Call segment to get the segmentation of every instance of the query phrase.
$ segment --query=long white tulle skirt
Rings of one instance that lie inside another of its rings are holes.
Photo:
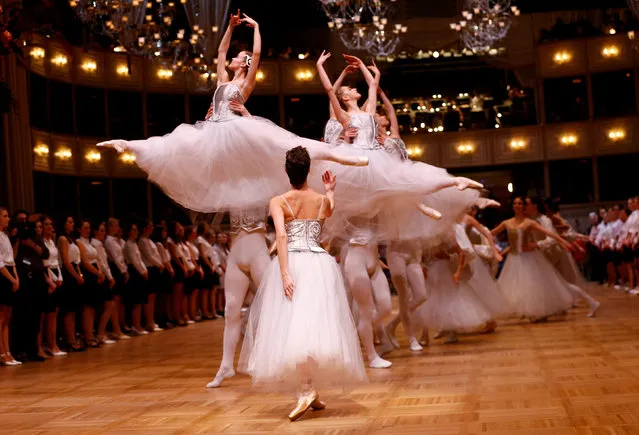
[[[239,361],[239,371],[251,375],[256,386],[263,386],[271,390],[294,392],[300,389],[303,382],[310,380],[314,388],[337,386],[343,387],[367,381],[357,331],[352,317],[339,267],[333,258],[326,253],[300,252],[289,252],[289,267],[295,286],[292,302],[284,294],[278,258],[274,258],[263,279],[251,308],[249,319]]]
[[[421,306],[422,316],[428,327],[437,330],[455,332],[470,332],[476,330],[492,319],[492,314],[480,299],[468,282],[461,281],[459,285],[454,282],[450,261],[438,259],[429,264],[427,285],[430,289],[430,295],[426,302]]]
[[[499,287],[516,314],[531,318],[541,318],[560,313],[572,307],[573,298],[567,282],[563,279],[545,256],[539,250],[508,255],[505,264],[498,280]]]
[[[470,266],[472,270],[472,275],[467,283],[474,291],[477,296],[488,309],[494,318],[505,317],[515,314],[514,310],[507,301],[498,284],[491,274],[489,267],[481,257],[477,256],[471,261]]]

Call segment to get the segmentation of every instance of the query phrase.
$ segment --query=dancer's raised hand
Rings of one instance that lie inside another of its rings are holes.
[[[287,272],[282,278],[284,291],[285,295],[288,299],[292,301],[295,286],[294,282],[290,276]]]
[[[336,176],[329,170],[327,170],[322,176],[322,180],[326,192],[333,192],[336,186]]]
[[[256,21],[245,14],[243,14],[244,19],[243,17],[240,21],[240,23],[244,23],[249,27],[254,28],[258,26],[258,24]],[[239,9],[238,11],[238,17],[239,15]]]
[[[373,58],[372,61],[372,65],[369,65],[367,68],[377,76],[380,74],[380,71],[375,62]],[[378,88],[378,92],[381,92],[381,88]]]
[[[235,27],[241,24],[242,20],[240,16],[240,9],[238,9],[237,14],[238,15],[235,15],[231,14],[229,23],[229,27]]]
[[[323,50],[319,58],[316,63],[317,66],[320,66],[324,64],[327,59],[331,57],[331,53]]]
[[[348,64],[353,66],[358,67],[362,64],[363,64],[362,60],[355,56],[350,55],[346,54],[343,54],[343,56]]]

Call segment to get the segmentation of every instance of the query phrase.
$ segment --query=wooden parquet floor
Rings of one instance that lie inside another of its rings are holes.
[[[370,383],[344,394],[337,391],[322,391],[328,409],[307,414],[301,421],[289,423],[286,416],[296,401],[291,397],[253,391],[247,376],[237,375],[218,390],[205,390],[204,385],[214,376],[221,356],[222,320],[213,321],[142,337],[84,353],[18,367],[0,367],[0,434],[129,434],[282,433],[355,434],[365,433],[474,434],[639,434],[639,298],[597,287],[591,291],[603,304],[597,319],[586,319],[586,307],[574,309],[564,320],[533,325],[515,320],[502,325],[494,335],[464,336],[458,344],[448,345],[435,341],[419,355],[403,349],[388,357],[395,363],[391,370],[369,370]],[[399,336],[405,347],[405,336]]]

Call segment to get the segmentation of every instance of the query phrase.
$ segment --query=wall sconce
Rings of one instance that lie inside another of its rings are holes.
[[[42,157],[47,157],[49,154],[49,147],[45,144],[38,144],[38,145],[34,147],[34,152],[37,156]]]
[[[97,64],[95,61],[91,60],[86,60],[81,66],[82,69],[86,72],[95,72],[97,69]]]
[[[467,144],[461,144],[456,147],[457,151],[460,155],[470,155],[474,153],[475,149],[475,148],[474,144],[470,143],[465,143]]]
[[[416,146],[412,146],[407,148],[407,153],[409,157],[418,157],[422,155],[424,151],[422,147]]]
[[[521,139],[514,139],[510,142],[510,146],[511,150],[516,151],[521,151],[525,149],[527,145],[526,141],[525,141]]]
[[[611,141],[616,142],[625,139],[626,135],[626,134],[625,130],[621,129],[613,129],[608,132],[608,136]]]
[[[60,147],[54,154],[54,156],[60,160],[67,160],[71,159],[72,155],[72,151],[68,148],[64,147]]]
[[[32,58],[37,59],[43,59],[45,56],[45,52],[44,48],[38,47],[34,47],[29,53]]]
[[[136,160],[136,156],[130,153],[126,152],[120,155],[120,160],[125,164],[133,164]]]
[[[562,64],[570,62],[572,58],[572,54],[566,51],[559,51],[561,52],[556,52],[553,58],[554,62],[557,64],[562,65]]]
[[[68,63],[68,59],[65,55],[59,54],[57,55],[51,59],[51,62],[57,66],[63,66],[67,64]]]
[[[300,81],[307,82],[312,80],[314,76],[312,71],[307,69],[305,70],[299,70],[297,71],[295,76],[298,81]]]
[[[101,159],[101,154],[99,151],[95,150],[89,150],[85,155],[85,159],[90,163],[96,163],[100,161]]]
[[[116,69],[116,73],[121,76],[129,76],[130,74],[129,68],[127,64],[119,64]]]
[[[173,71],[169,69],[163,68],[162,68],[158,70],[157,73],[158,78],[163,79],[163,80],[170,79],[173,75]]]
[[[256,79],[258,82],[262,82],[264,80],[265,76],[265,75],[261,70],[259,71],[258,71],[256,75]]]
[[[612,46],[608,46],[604,47],[602,51],[602,55],[607,58],[618,57],[620,52],[619,48],[617,46],[613,45]]]
[[[565,134],[560,137],[560,142],[562,146],[566,147],[575,146],[578,142],[578,138],[576,135],[572,134]]]

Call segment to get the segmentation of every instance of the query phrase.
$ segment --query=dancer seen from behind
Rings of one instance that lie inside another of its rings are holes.
[[[307,181],[311,160],[307,151],[300,146],[286,153],[286,172],[290,180],[291,190],[270,200],[270,211],[276,230],[277,255],[269,265],[252,306],[240,359],[240,370],[251,375],[255,385],[267,386],[269,390],[296,390],[300,393],[297,405],[289,415],[291,421],[297,420],[310,408],[316,410],[325,408],[325,404],[319,400],[318,388],[338,385],[342,386],[365,381],[366,376],[355,326],[351,313],[340,269],[335,260],[321,247],[319,238],[324,222],[334,211],[335,175],[325,172],[322,178],[327,194],[322,195],[309,188]]]

